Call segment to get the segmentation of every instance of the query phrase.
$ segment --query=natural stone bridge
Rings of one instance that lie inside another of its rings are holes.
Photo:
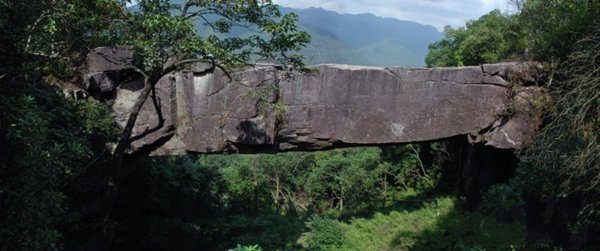
[[[154,155],[170,155],[191,153],[280,151],[285,150],[311,150],[350,146],[390,144],[436,140],[464,134],[472,142],[480,142],[502,149],[519,149],[531,142],[540,122],[541,101],[545,96],[542,88],[537,86],[542,72],[534,63],[503,63],[468,67],[434,68],[373,67],[342,65],[316,65],[313,73],[303,74],[286,72],[269,65],[259,65],[228,74],[207,64],[194,65],[188,70],[175,73],[161,79],[151,97],[145,103],[135,125],[132,151],[142,150]],[[88,55],[89,73],[86,78],[90,92],[113,99],[113,107],[117,121],[123,126],[143,84],[139,79],[126,80],[123,71],[124,66],[108,58],[131,58],[126,49],[103,47]]]

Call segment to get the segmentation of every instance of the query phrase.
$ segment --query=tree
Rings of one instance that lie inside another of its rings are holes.
[[[46,83],[30,84],[32,83],[4,83],[0,87],[0,112],[3,116],[0,125],[0,140],[4,143],[0,147],[0,223],[0,250],[10,250],[47,249],[58,248],[62,242],[64,235],[59,229],[61,225],[68,222],[73,224],[73,219],[68,215],[70,201],[64,189],[70,182],[106,158],[106,149],[97,148],[99,142],[109,142],[114,135],[113,125],[108,108],[92,100],[68,100],[55,88],[51,87]]]
[[[141,0],[138,11],[128,11],[128,18],[117,29],[123,34],[121,41],[125,44],[133,46],[135,53],[135,59],[131,67],[144,77],[144,87],[132,110],[113,155],[115,160],[120,163],[126,149],[129,145],[132,132],[139,111],[155,85],[162,77],[191,63],[201,61],[210,61],[217,67],[223,68],[227,66],[246,65],[252,60],[262,60],[281,64],[284,66],[299,67],[303,66],[302,58],[297,55],[287,55],[291,52],[300,50],[310,39],[308,34],[297,30],[295,13],[281,16],[277,6],[269,0],[244,0],[228,1],[186,0],[179,4],[173,4],[166,0]],[[237,26],[261,31],[246,38],[234,37],[221,38],[216,35],[197,34],[193,24],[197,19],[211,28],[213,32],[225,34]],[[119,163],[114,177],[119,177]]]
[[[600,26],[595,31],[583,38],[575,44],[575,50],[568,55],[567,59],[555,68],[555,77],[549,87],[554,103],[547,115],[547,123],[538,135],[534,145],[526,153],[525,158],[530,168],[553,174],[555,183],[541,183],[548,188],[542,194],[550,192],[555,196],[574,196],[583,198],[583,205],[580,209],[580,221],[600,225],[598,218],[600,207],[600,172],[600,139],[598,133],[600,126]]]
[[[2,0],[0,4],[3,13],[0,19],[0,35],[4,38],[0,42],[0,58],[2,62],[0,69],[0,76],[9,72],[13,73],[18,72],[25,74],[30,73],[34,70],[43,70],[44,76],[50,76],[57,81],[74,81],[78,73],[78,69],[83,61],[89,49],[107,43],[112,37],[107,28],[112,26],[114,19],[122,18],[124,13],[120,1],[114,0],[34,0],[30,1]]]
[[[528,0],[520,3],[521,8],[518,16],[520,25],[522,25],[527,32],[527,36],[531,41],[531,51],[537,60],[550,61],[558,61],[565,60],[568,56],[575,48],[575,44],[583,37],[590,33],[596,27],[592,24],[598,21],[597,18],[600,14],[600,1],[596,0],[575,0],[571,1],[565,0]]]
[[[431,45],[427,60],[428,66],[440,66],[478,64],[519,58],[526,51],[525,59],[539,61],[545,64],[550,77],[545,86],[550,94],[552,103],[539,102],[534,105],[548,105],[543,125],[533,144],[520,154],[520,164],[516,176],[509,183],[492,189],[487,197],[504,197],[508,205],[505,214],[523,204],[528,208],[537,205],[546,208],[535,212],[527,212],[528,219],[540,219],[527,223],[543,229],[542,234],[553,232],[564,232],[562,236],[552,237],[556,244],[562,244],[571,249],[576,249],[598,244],[594,237],[590,237],[600,226],[598,219],[600,208],[600,184],[598,152],[600,148],[598,137],[599,89],[600,27],[600,0],[512,0],[517,10],[512,16],[495,11],[467,24],[466,28],[447,29],[445,39]],[[496,201],[491,202],[495,210],[501,210]]]
[[[463,65],[461,60],[457,52],[460,45],[464,39],[466,35],[465,28],[459,28],[455,29],[449,26],[444,26],[444,39],[433,43],[429,45],[429,50],[426,56],[425,61],[428,67],[440,67],[459,66]]]
[[[486,63],[495,63],[511,59],[515,59],[527,57],[526,53],[528,50],[528,42],[521,26],[516,20],[516,16],[502,13],[498,10],[494,10],[476,20],[467,22],[466,27],[463,27],[455,29],[448,26],[444,28],[445,38],[430,45],[428,54],[425,60],[429,67],[475,65]]]
[[[533,145],[522,155],[524,166],[518,182],[528,196],[549,199],[548,208],[557,207],[561,200],[575,200],[580,205],[571,205],[578,213],[570,221],[560,223],[559,227],[571,229],[572,233],[583,232],[590,227],[599,227],[598,214],[600,207],[600,179],[598,173],[600,160],[598,154],[600,143],[598,136],[600,105],[600,80],[599,69],[600,47],[598,46],[600,39],[600,0],[578,0],[574,1],[556,0],[549,1],[530,0],[522,2],[518,20],[524,26],[532,45],[534,57],[547,63],[551,74],[547,87],[553,101],[546,114],[545,124],[537,136]],[[528,190],[527,187],[542,187],[545,189]]]
[[[78,69],[89,47],[103,41],[105,26],[110,25],[112,19],[121,15],[121,5],[114,1],[92,0],[34,0],[30,1],[2,0],[0,4],[0,33],[3,38],[0,42],[0,146],[0,236],[0,250],[39,250],[58,249],[67,237],[60,231],[61,225],[73,221],[69,206],[71,201],[64,189],[77,177],[103,162],[107,155],[105,145],[114,139],[114,127],[106,106],[92,100],[77,100],[65,99],[58,88],[51,86],[77,82]]]
[[[161,78],[194,62],[207,61],[227,72],[226,67],[247,65],[252,61],[258,60],[277,63],[285,67],[299,68],[303,66],[302,58],[297,55],[289,55],[289,53],[300,50],[310,39],[308,34],[297,30],[295,14],[287,14],[282,16],[277,6],[269,0],[188,0],[175,4],[165,0],[141,0],[138,4],[139,9],[128,11],[125,19],[120,21],[111,32],[117,35],[117,40],[123,44],[132,46],[134,50],[134,60],[129,67],[144,77],[144,86],[132,109],[113,153],[114,166],[111,172],[112,185],[108,194],[109,203],[114,205],[121,176],[121,167],[124,155],[131,142],[133,130],[139,111],[157,83]],[[209,27],[215,33],[227,34],[234,27],[241,27],[258,31],[247,37],[227,37],[223,38],[213,34],[209,35],[198,34],[193,25],[196,20]]]
[[[255,60],[263,60],[294,67],[302,65],[301,58],[287,53],[297,50],[309,40],[308,34],[296,31],[294,14],[281,16],[277,6],[268,1],[239,0],[234,1],[187,0],[174,5],[165,0],[139,1],[139,8],[128,10],[122,0],[34,0],[30,1],[0,0],[0,77],[0,134],[3,144],[0,149],[0,249],[47,249],[60,248],[62,232],[57,229],[63,224],[73,227],[73,220],[88,216],[84,212],[72,211],[66,207],[68,199],[64,190],[69,186],[74,190],[86,190],[91,186],[106,186],[103,179],[92,176],[87,179],[77,179],[83,176],[90,176],[90,170],[112,170],[113,183],[108,182],[110,188],[118,179],[123,152],[130,143],[131,128],[135,122],[137,113],[156,82],[163,76],[194,61],[209,60],[219,67],[243,65]],[[136,52],[136,59],[131,66],[144,76],[146,87],[132,112],[128,127],[123,131],[112,159],[117,161],[117,166],[104,163],[107,144],[114,140],[112,122],[105,106],[93,101],[65,100],[52,85],[65,86],[79,83],[85,55],[97,45],[132,45]],[[199,36],[192,23],[199,20],[217,33],[226,33],[236,26],[257,30],[254,36],[242,38],[209,35]],[[91,211],[104,211],[98,208],[110,203],[103,201],[91,207]],[[105,169],[97,168],[99,163],[106,164]],[[109,223],[102,230],[110,231],[111,227]],[[77,240],[83,233],[76,233],[78,238],[67,238]],[[99,243],[107,240],[95,238]],[[102,197],[88,194],[88,197]],[[95,184],[85,183],[92,180]]]

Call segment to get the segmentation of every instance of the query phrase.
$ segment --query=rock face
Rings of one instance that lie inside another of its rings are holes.
[[[530,84],[536,81],[537,70],[535,64],[505,63],[470,67],[444,68],[389,68],[342,65],[317,65],[313,73],[305,74],[284,72],[268,65],[261,65],[227,74],[208,65],[196,65],[189,70],[174,73],[161,79],[151,96],[144,105],[136,123],[131,151],[144,150],[153,155],[169,155],[190,153],[279,151],[284,150],[312,150],[359,145],[376,145],[435,140],[466,134],[472,142],[483,142],[498,148],[519,149],[531,142],[539,124],[542,108],[534,102],[546,96],[540,86],[517,87],[508,81]],[[116,93],[113,107],[117,121],[123,126],[141,87],[141,82],[134,79],[114,86]],[[106,67],[108,72],[123,69]],[[105,69],[90,64],[90,69]]]
[[[121,84],[119,81],[126,79],[131,75],[127,70],[127,65],[131,64],[133,54],[130,47],[122,46],[118,46],[114,47],[98,47],[91,51],[87,56],[88,73],[84,77],[86,84],[86,90],[97,93],[107,93],[113,91],[117,86]]]

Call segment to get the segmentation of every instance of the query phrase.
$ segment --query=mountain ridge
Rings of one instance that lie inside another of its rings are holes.
[[[301,29],[311,33],[313,39],[310,45],[301,52],[310,64],[327,63],[341,63],[380,66],[425,66],[424,58],[427,53],[429,44],[442,39],[443,35],[432,26],[388,17],[380,17],[369,13],[357,14],[343,14],[333,11],[315,7],[303,9],[297,9],[281,6],[282,13],[294,12],[298,15],[299,23]],[[328,41],[333,44],[324,44],[324,41]]]
[[[354,14],[342,14],[334,11],[316,7],[298,9],[280,6],[280,10],[284,14],[292,12],[297,13],[299,29],[309,32],[312,37],[310,44],[299,52],[305,57],[308,64],[332,63],[374,66],[395,66],[418,67],[426,66],[424,60],[427,53],[429,44],[442,39],[444,35],[432,26],[388,17],[380,17],[370,13]],[[224,37],[248,36],[252,31],[243,28],[235,27],[227,34],[218,34],[212,31],[198,19],[194,25],[200,34]],[[218,16],[210,15],[208,20],[217,20]],[[136,10],[137,5],[129,6],[129,10]],[[171,0],[172,3],[179,3],[179,0]]]

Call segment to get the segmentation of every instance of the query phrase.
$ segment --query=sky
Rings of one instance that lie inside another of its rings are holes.
[[[469,20],[475,19],[497,8],[503,11],[510,10],[509,0],[272,0],[277,4],[288,7],[299,8],[320,7],[324,9],[331,10],[341,13],[355,14],[370,13],[382,17],[390,17],[402,20],[412,21],[433,26],[442,32],[444,26],[449,25],[456,28],[464,25]]]

